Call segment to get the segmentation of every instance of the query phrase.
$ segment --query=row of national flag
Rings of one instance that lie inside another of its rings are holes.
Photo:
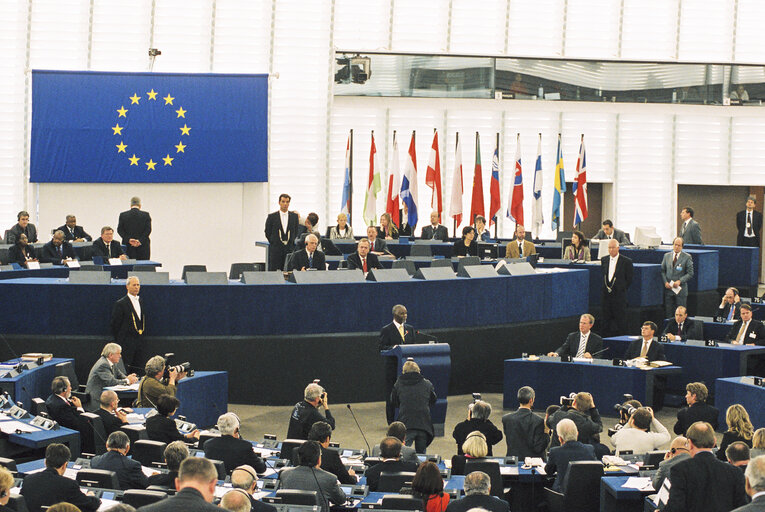
[[[397,133],[393,132],[392,154],[391,165],[384,180],[374,135],[372,130],[369,158],[369,170],[362,216],[366,225],[375,225],[378,219],[378,195],[382,190],[385,182],[385,212],[389,214],[393,223],[398,226],[405,222],[413,227],[418,224],[417,160],[415,146],[415,132],[413,132],[405,159],[404,173],[400,175]],[[530,228],[535,237],[540,235],[544,221],[542,202],[543,170],[542,165],[542,133],[539,137],[533,178],[532,217],[530,225],[525,225],[523,204],[524,200],[520,134],[518,134],[511,185],[505,216],[514,222]],[[475,158],[470,214],[471,223],[479,215],[489,219],[489,226],[495,224],[501,208],[500,185],[499,133],[496,139],[491,168],[488,215],[484,208],[483,182],[479,135],[476,131]],[[424,183],[431,189],[430,211],[438,212],[439,222],[443,220],[444,208],[438,131],[434,132]],[[588,215],[585,141],[582,134],[572,189],[575,208],[573,225],[575,229]],[[450,199],[446,214],[453,219],[457,226],[461,225],[463,216],[463,171],[460,136],[457,132]],[[560,133],[558,139],[554,173],[551,229],[556,232],[561,224],[561,207],[566,189],[566,184]],[[350,217],[352,198],[352,171],[353,131],[350,132],[346,146],[345,169],[341,211]],[[401,219],[402,208],[405,213]]]

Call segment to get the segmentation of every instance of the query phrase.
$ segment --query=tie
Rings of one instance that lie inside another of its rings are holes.
[[[748,235],[752,235],[753,234],[752,223],[751,212],[747,212],[747,233]]]
[[[403,324],[401,324],[398,329],[401,337],[403,342],[404,340],[405,342],[405,333]]]
[[[680,234],[681,236],[683,235],[686,228],[686,224],[684,223],[682,226]]]
[[[362,258],[362,264],[363,272],[366,273],[368,272],[367,266],[367,262],[366,258]]]
[[[62,255],[62,247],[60,246],[58,246],[58,249],[57,249],[59,257],[63,256]]]
[[[733,319],[735,311],[735,306],[732,304],[731,303],[729,313],[727,319],[729,321]]]
[[[523,243],[521,242],[520,241],[518,245],[519,247],[519,256],[522,257],[523,255]]]
[[[676,267],[677,263],[678,255],[677,253],[674,254],[673,263],[673,268]]]
[[[678,326],[677,334],[679,337],[682,333],[682,324],[681,322]]]
[[[584,337],[585,336],[580,336],[580,342],[579,347],[577,351],[576,357],[579,358],[583,357],[584,353],[585,353],[586,341]]]
[[[646,357],[648,351],[648,347],[649,341],[645,340],[644,341],[641,352],[640,357]]]
[[[738,344],[742,344],[743,342],[743,338],[744,338],[748,322],[742,322],[742,325],[740,329],[736,338],[736,343]]]
[[[310,253],[308,259],[308,265],[310,269],[312,266],[313,256],[312,254],[314,253]]]
[[[107,248],[108,258],[110,258],[112,257],[111,250],[111,243],[109,243],[108,245],[107,243]]]

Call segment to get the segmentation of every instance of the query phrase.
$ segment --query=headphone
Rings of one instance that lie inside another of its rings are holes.
[[[257,475],[251,471],[244,465],[235,468],[234,471],[238,470],[243,471],[247,473],[251,476],[253,477],[254,481],[257,481],[258,479]]]
[[[471,438],[480,438],[484,440],[485,442],[485,435],[481,433],[477,434],[473,434],[469,435],[466,437],[466,441]]]

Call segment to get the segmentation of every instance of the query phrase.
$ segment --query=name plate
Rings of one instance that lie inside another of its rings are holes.
[[[539,357],[539,361],[546,362],[561,362],[560,357],[552,356],[540,355]]]
[[[64,263],[68,268],[80,268],[80,264],[78,260],[65,260]]]
[[[26,263],[27,269],[37,270],[41,268],[40,265],[39,261],[29,261]]]
[[[111,265],[122,265],[123,262],[124,261],[119,258],[109,258],[107,262]]]

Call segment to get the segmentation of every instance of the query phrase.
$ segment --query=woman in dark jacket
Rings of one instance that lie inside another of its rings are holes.
[[[9,256],[9,263],[17,263],[22,266],[26,266],[26,261],[37,261],[34,247],[28,244],[27,236],[22,233],[15,244],[9,248],[8,254]]]
[[[471,226],[464,226],[462,233],[462,240],[455,242],[453,249],[453,256],[459,257],[464,256],[478,256],[478,248],[477,243],[475,240],[475,229]]]
[[[179,400],[173,396],[168,394],[161,394],[156,403],[158,413],[146,419],[146,429],[149,440],[164,442],[168,444],[176,440],[185,441],[191,439],[199,439],[199,431],[195,430],[184,435],[180,433],[177,429],[175,421],[171,418],[175,413],[180,404]]]
[[[492,446],[500,442],[503,438],[503,434],[489,419],[492,409],[490,404],[481,400],[477,400],[469,405],[468,416],[466,420],[456,425],[453,431],[453,437],[457,445],[457,454],[462,456],[463,452],[462,445],[474,431],[479,431],[485,436],[485,440],[488,448],[488,456],[493,456]]]
[[[465,466],[468,461],[480,461],[484,460],[488,453],[487,443],[484,434],[479,431],[472,431],[467,437],[465,441],[461,446],[461,454],[452,456],[452,474],[457,475],[465,475]]]
[[[407,436],[406,443],[408,447],[414,443],[416,453],[424,453],[434,438],[434,429],[430,414],[430,407],[436,403],[436,396],[433,384],[421,375],[419,366],[413,361],[409,360],[404,363],[402,373],[398,378],[393,388],[390,399],[393,406],[399,408],[398,420],[404,423],[407,428]]]
[[[733,404],[726,410],[726,422],[728,426],[728,430],[724,433],[717,454],[718,459],[725,461],[727,460],[725,452],[728,446],[733,443],[738,441],[743,442],[751,448],[754,429],[747,411],[741,404]]]
[[[444,512],[448,506],[449,500],[449,494],[443,492],[444,486],[440,471],[437,465],[429,460],[420,465],[412,481],[412,492],[413,496],[423,499],[423,510],[426,512]]]

